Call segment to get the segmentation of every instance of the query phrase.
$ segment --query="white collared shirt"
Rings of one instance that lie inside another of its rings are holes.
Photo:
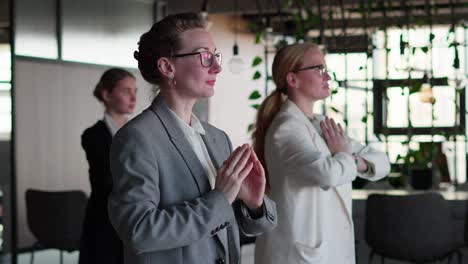
[[[109,130],[112,136],[113,137],[117,132],[120,128],[108,113],[105,112],[104,115],[104,122]]]
[[[174,115],[178,125],[180,127],[189,143],[204,169],[209,181],[211,188],[214,189],[215,185],[215,180],[217,173],[215,168],[211,160],[209,153],[203,140],[201,135],[205,135],[205,131],[200,122],[198,118],[192,113],[190,122],[190,126],[175,113],[169,109],[172,115]]]

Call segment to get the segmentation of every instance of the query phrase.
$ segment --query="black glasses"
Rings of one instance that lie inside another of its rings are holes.
[[[212,66],[214,61],[216,61],[220,66],[222,61],[222,57],[221,53],[218,53],[214,54],[209,51],[200,51],[202,52],[198,52],[179,54],[174,55],[171,57],[182,57],[194,55],[199,55],[201,64],[202,66],[208,68]]]
[[[325,66],[321,64],[322,65],[317,65],[305,67],[295,70],[292,72],[296,72],[312,69],[318,69],[319,71],[320,76],[323,77],[325,73],[328,73],[328,71],[326,67],[327,66]]]

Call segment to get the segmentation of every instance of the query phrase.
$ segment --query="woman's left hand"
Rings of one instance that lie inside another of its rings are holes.
[[[238,198],[240,199],[252,210],[258,209],[263,204],[263,200],[265,191],[266,180],[265,173],[264,169],[261,163],[258,159],[254,151],[252,149],[250,157],[248,161],[253,163],[253,167],[249,174],[242,183],[240,190],[238,194]]]

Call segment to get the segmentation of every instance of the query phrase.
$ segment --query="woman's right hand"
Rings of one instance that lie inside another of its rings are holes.
[[[223,192],[228,200],[232,205],[237,196],[243,181],[252,169],[254,164],[249,160],[252,151],[248,145],[244,144],[236,149],[228,158],[223,164],[219,170],[216,179],[215,186],[215,190]]]
[[[350,141],[349,141],[344,133],[344,131],[340,124],[337,125],[333,119],[325,117],[324,121],[320,122],[320,126],[323,134],[327,144],[330,151],[333,155],[339,152],[344,152],[352,155],[352,146]]]

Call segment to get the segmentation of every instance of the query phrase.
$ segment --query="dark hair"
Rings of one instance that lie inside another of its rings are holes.
[[[191,29],[200,28],[205,28],[205,22],[197,13],[182,13],[168,16],[153,25],[151,29],[140,37],[138,51],[135,51],[134,56],[138,61],[138,67],[144,79],[150,83],[157,85],[161,84],[162,80],[159,70],[157,67],[157,60],[162,57],[169,57],[179,50],[181,45],[179,35],[181,33]]]
[[[113,68],[106,70],[101,77],[93,92],[93,94],[99,101],[104,102],[102,96],[102,92],[105,90],[111,93],[116,86],[118,82],[127,77],[135,78],[133,74],[123,69],[119,68]]]

